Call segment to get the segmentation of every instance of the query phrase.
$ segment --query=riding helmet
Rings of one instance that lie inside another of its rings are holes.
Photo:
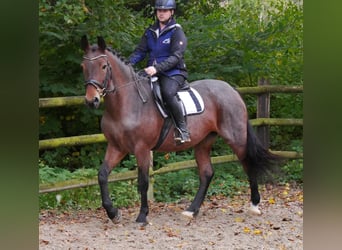
[[[176,9],[176,4],[175,0],[156,0],[155,5],[155,9]]]

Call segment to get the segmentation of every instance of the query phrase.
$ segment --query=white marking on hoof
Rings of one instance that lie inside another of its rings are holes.
[[[194,218],[194,212],[187,211],[183,211],[182,214],[182,215],[186,216],[190,218]]]
[[[121,213],[119,209],[118,212],[117,216],[116,216],[112,219],[111,219],[114,224],[116,224],[120,223],[121,219]]]
[[[256,215],[260,215],[261,213],[261,212],[258,207],[258,205],[255,205],[251,204],[251,205],[248,211],[249,211],[249,213]]]

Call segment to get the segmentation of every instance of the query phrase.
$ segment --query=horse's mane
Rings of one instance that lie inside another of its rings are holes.
[[[120,59],[120,61],[127,65],[131,65],[129,61],[126,57],[122,56],[120,52],[116,51],[116,50],[109,46],[108,46],[105,48],[109,51],[115,56],[119,59]],[[99,48],[100,47],[96,44],[95,44],[91,46],[91,50],[92,52],[96,52]]]
[[[106,49],[109,51],[116,57],[124,64],[132,69],[135,74],[137,74],[139,79],[143,78],[147,79],[145,73],[141,74],[141,72],[146,72],[143,70],[139,70],[135,69],[135,68],[126,57],[122,56],[120,52],[116,51],[116,50],[109,46],[108,45]]]
[[[127,65],[131,65],[129,61],[126,57],[122,56],[120,52],[116,51],[116,50],[109,46],[108,45],[106,49],[109,51],[121,61],[125,64]]]
[[[134,76],[134,77],[138,77],[139,80],[144,79],[148,79],[144,73],[146,71],[142,70],[136,70],[134,67],[126,57],[122,56],[122,54],[116,50],[111,47],[112,46],[108,46],[107,45],[106,50],[112,53],[122,64],[130,69]],[[99,48],[100,47],[96,44],[94,44],[91,48],[92,52],[96,52]],[[143,73],[143,74],[141,73],[142,71]]]

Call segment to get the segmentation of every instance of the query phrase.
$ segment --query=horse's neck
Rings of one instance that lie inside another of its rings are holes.
[[[144,80],[139,78],[130,66],[127,65],[118,58],[114,57],[112,64],[112,78],[115,91],[114,93],[110,93],[105,97],[105,101],[106,109],[113,115],[123,118],[132,115],[134,116],[136,112],[143,108],[143,102],[147,99],[151,99],[149,98],[151,91],[149,88],[148,83]]]
[[[132,81],[134,77],[134,73],[130,66],[126,65],[123,61],[116,56],[114,55],[113,54],[111,58],[110,58],[112,70],[112,79],[115,87],[120,88],[126,84]]]

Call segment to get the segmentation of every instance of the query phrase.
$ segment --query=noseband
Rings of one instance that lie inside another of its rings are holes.
[[[110,90],[107,89],[109,83],[112,79],[112,69],[110,64],[107,59],[107,67],[106,76],[102,83],[99,83],[97,80],[93,79],[85,80],[85,86],[90,85],[92,85],[97,91],[100,95],[104,97],[107,93],[110,93],[115,91],[115,87],[114,87]],[[85,56],[83,58],[86,60],[92,61],[103,57],[107,57],[107,55],[103,54],[101,55],[90,58]]]

